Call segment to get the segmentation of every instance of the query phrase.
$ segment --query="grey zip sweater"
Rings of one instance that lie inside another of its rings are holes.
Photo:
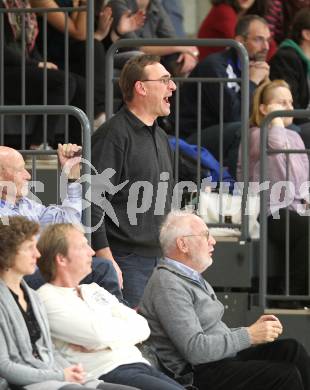
[[[203,285],[192,279],[179,269],[162,260],[154,271],[145,290],[140,307],[140,312],[147,320],[151,329],[150,342],[155,349],[162,363],[176,374],[180,375],[188,363],[193,366],[235,356],[240,351],[251,346],[248,331],[244,327],[229,329],[222,320],[224,309],[222,303],[217,299],[213,289],[207,282]]]
[[[53,385],[44,389],[56,389],[65,385],[63,368],[69,365],[62,357],[53,350],[47,318],[44,308],[38,297],[38,295],[23,282],[23,286],[27,290],[33,310],[40,327],[42,336],[37,342],[37,346],[41,359],[35,358],[32,354],[32,348],[28,331],[21,312],[4,282],[0,278],[0,343],[1,347],[0,358],[0,376],[4,377],[10,383],[23,386],[39,383],[42,387],[46,381],[53,381]]]

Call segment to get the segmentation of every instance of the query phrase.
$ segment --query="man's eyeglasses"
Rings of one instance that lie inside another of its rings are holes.
[[[142,82],[160,82],[167,86],[168,85],[172,82],[173,82],[172,78],[170,77],[163,77],[165,78],[155,79],[149,79],[139,80]]]
[[[254,44],[259,44],[261,45],[266,44],[270,45],[272,38],[271,37],[267,38],[266,38],[262,36],[252,36],[244,35],[245,38],[249,40],[251,40],[256,43]]]
[[[185,235],[182,237],[195,237],[199,236],[204,237],[208,240],[209,240],[210,234],[208,230],[206,230],[206,231],[200,234],[197,234]]]

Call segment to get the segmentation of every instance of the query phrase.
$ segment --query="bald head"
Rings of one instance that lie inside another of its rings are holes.
[[[12,148],[5,146],[0,146],[0,166],[1,168],[12,167],[18,162],[24,161],[22,156],[19,152]]]
[[[0,146],[0,179],[2,183],[1,188],[1,198],[10,201],[14,203],[21,197],[26,195],[28,191],[28,182],[31,177],[29,173],[25,168],[25,164],[24,160],[22,156],[19,152],[12,148],[4,146]]]

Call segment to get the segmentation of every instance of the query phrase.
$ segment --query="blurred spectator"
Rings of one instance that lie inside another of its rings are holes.
[[[279,44],[288,37],[292,27],[292,23],[295,15],[301,8],[306,8],[310,6],[310,0],[269,0],[269,4],[266,16],[268,22],[272,33],[276,42]]]
[[[183,15],[183,5],[181,0],[161,0],[161,3],[164,8],[169,16],[171,21],[173,25],[177,36],[180,37],[185,37],[186,35],[183,25],[184,16]]]
[[[201,109],[201,126],[202,132],[201,143],[219,160],[219,146],[220,96],[220,86],[218,82],[209,83],[203,82],[201,88],[201,106],[199,107],[197,99],[197,83],[187,82],[180,87],[180,135],[192,144],[197,144],[197,110]],[[250,59],[249,80],[250,99],[257,86],[269,76],[269,67],[265,60],[269,48],[270,32],[266,21],[261,17],[254,15],[248,15],[241,18],[236,27],[235,40],[245,45]],[[233,176],[237,158],[237,153],[240,137],[241,103],[241,89],[239,84],[235,82],[228,82],[223,85],[223,111],[224,133],[224,162],[230,169]],[[241,75],[240,60],[235,49],[231,48],[218,53],[211,54],[198,64],[189,77],[208,78],[239,78]],[[170,118],[174,120],[173,113]]]
[[[96,17],[95,20],[94,45],[94,76],[95,80],[94,87],[95,98],[100,104],[102,108],[101,112],[105,112],[105,50],[118,38],[117,34],[112,33],[111,29],[113,18],[111,8],[104,6],[104,1],[100,0],[96,0],[94,4]],[[68,26],[69,42],[69,71],[86,78],[86,61],[80,59],[85,58],[86,54],[87,18],[87,14],[85,10],[70,12],[67,19]],[[65,44],[66,18],[64,12],[47,13],[48,28],[47,35],[47,49],[48,57],[63,69],[65,60]],[[130,15],[125,13],[120,19],[117,27],[117,31],[122,34],[133,31],[142,26],[144,22],[144,16],[141,12]],[[49,9],[53,8],[87,6],[87,0],[30,0],[31,5],[35,8],[45,8]],[[99,116],[95,121],[95,126],[98,127],[104,118]],[[43,34],[40,34],[40,46],[42,52],[43,50]]]
[[[42,58],[36,47],[36,40],[38,32],[37,20],[35,14],[29,12],[24,14],[24,18],[26,47],[25,53],[23,53],[22,38],[22,19],[21,14],[7,13],[4,18],[4,33],[5,37],[4,48],[4,102],[7,104],[22,104],[22,59],[25,55],[25,104],[40,105],[44,104],[44,67],[46,67],[47,82],[46,103],[50,105],[60,105],[65,104],[64,92],[65,90],[65,75],[54,63],[48,62],[44,63]],[[78,107],[85,111],[85,84],[84,80],[76,75],[69,74],[69,90],[68,103]],[[32,132],[30,143],[32,148],[36,148],[42,143],[43,137],[43,126],[41,121],[36,121],[36,125]],[[48,116],[47,127],[47,139],[50,144],[54,146],[55,138],[55,130],[58,118],[53,115]],[[9,9],[12,8],[31,8],[29,4],[28,0],[0,0],[0,7]],[[80,126],[75,119],[70,124],[70,139],[80,143]],[[97,113],[102,111],[102,107],[95,101],[95,110]]]
[[[133,12],[142,11],[146,16],[145,22],[142,28],[141,28],[135,32],[122,36],[125,38],[131,38],[135,39],[140,38],[176,38],[176,33],[167,13],[158,0],[111,0],[109,4],[111,5],[113,12],[114,22],[117,23],[122,14],[129,11]],[[162,56],[162,62],[167,69],[174,75],[186,75],[194,68],[197,63],[198,51],[197,47],[185,46],[141,46],[140,50],[148,54],[153,54]]]
[[[198,35],[199,38],[212,38],[233,39],[236,25],[239,18],[244,15],[255,14],[265,18],[268,7],[268,0],[211,0],[213,6],[199,28]],[[210,54],[223,50],[223,47],[204,47],[199,47],[200,59],[201,60]],[[268,57],[269,59],[273,55],[276,49],[275,41],[271,41]]]
[[[269,6],[265,17],[269,25],[271,33],[275,40],[277,44],[280,44],[282,40],[284,35],[283,28],[283,22],[284,18],[283,9],[283,1],[281,0],[269,0]]]

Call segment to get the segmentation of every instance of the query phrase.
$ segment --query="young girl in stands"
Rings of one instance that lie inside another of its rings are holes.
[[[285,243],[286,223],[289,223],[290,231],[290,294],[306,294],[308,285],[307,278],[308,241],[309,219],[303,215],[307,209],[308,193],[308,188],[305,183],[309,180],[309,161],[306,153],[293,153],[289,154],[277,153],[268,155],[267,166],[269,184],[268,231],[268,236],[276,245],[280,252],[280,259],[285,262]],[[255,91],[253,102],[249,143],[249,182],[260,182],[260,127],[264,118],[270,113],[277,110],[293,110],[292,94],[287,83],[283,80],[274,80],[263,84]],[[268,131],[268,150],[283,150],[287,149],[304,150],[305,146],[299,134],[287,128],[292,122],[292,117],[275,117],[271,122]],[[241,154],[239,149],[238,179],[242,181],[240,168]],[[285,190],[279,188],[279,182],[289,182]],[[285,207],[284,196],[290,200],[290,204]]]

